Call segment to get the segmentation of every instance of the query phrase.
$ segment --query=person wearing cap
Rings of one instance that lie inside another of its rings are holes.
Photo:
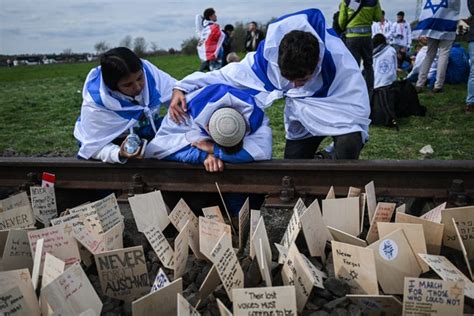
[[[313,159],[320,144],[325,137],[329,136],[333,138],[335,145],[335,159],[357,159],[368,137],[370,106],[367,88],[358,65],[347,48],[339,37],[327,29],[324,17],[320,10],[309,9],[281,17],[269,25],[266,38],[259,46],[257,52],[248,53],[241,62],[230,64],[219,70],[207,73],[194,73],[177,82],[174,89],[168,116],[177,122],[185,121],[190,111],[187,107],[185,93],[190,93],[207,85],[221,83],[251,91],[261,109],[272,105],[275,100],[285,98],[284,122],[286,133],[285,158],[298,159]]]
[[[236,163],[243,163],[261,160],[270,160],[272,153],[272,132],[269,126],[269,120],[264,113],[256,104],[254,99],[248,92],[225,85],[217,84],[208,86],[188,95],[187,98],[189,115],[183,124],[177,124],[167,114],[163,120],[161,126],[155,137],[146,148],[145,158],[152,158],[196,164],[204,164],[206,171],[211,172],[223,171],[224,166],[223,162]]]

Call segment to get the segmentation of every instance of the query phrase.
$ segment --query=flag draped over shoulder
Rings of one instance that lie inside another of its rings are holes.
[[[456,30],[460,12],[460,0],[423,0],[421,7],[421,12],[419,17],[419,21],[413,32],[414,37],[426,36],[430,38],[442,40],[454,40],[456,36]]]
[[[102,72],[100,66],[93,69],[88,74],[83,90],[83,102],[80,116],[75,124],[74,135],[80,144],[80,148],[78,154],[80,158],[88,159],[104,146],[112,141],[130,128],[133,127],[143,114],[149,118],[160,109],[160,105],[170,100],[173,86],[176,80],[167,74],[161,71],[146,60],[142,60],[143,69],[146,80],[145,85],[141,94],[143,99],[143,105],[138,105],[124,99],[118,98],[105,84],[102,78]]]
[[[199,40],[197,48],[199,57],[201,61],[212,61],[217,59],[219,55],[223,42],[225,38],[225,34],[221,31],[219,25],[211,21],[205,20],[203,23],[203,27],[201,31]]]
[[[269,121],[262,109],[257,106],[253,97],[246,91],[220,84],[214,84],[201,89],[187,95],[188,113],[189,115],[186,122],[179,124],[175,123],[167,114],[164,118],[160,128],[154,139],[148,145],[145,154],[145,158],[153,158],[162,159],[178,151],[195,142],[210,139],[205,127],[209,124],[210,118],[215,111],[224,107],[230,107],[235,109],[242,114],[247,125],[247,130],[244,138],[243,147],[255,160],[266,160],[271,158],[272,148],[272,133],[269,125]]]

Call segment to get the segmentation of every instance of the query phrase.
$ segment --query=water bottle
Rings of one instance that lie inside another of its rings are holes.
[[[124,147],[125,151],[129,154],[133,154],[137,151],[141,144],[141,140],[139,136],[137,134],[131,133],[126,137],[126,141]]]

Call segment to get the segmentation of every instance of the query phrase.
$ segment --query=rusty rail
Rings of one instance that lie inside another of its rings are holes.
[[[132,161],[124,165],[112,165],[91,161],[82,161],[72,158],[0,158],[0,187],[20,187],[36,181],[37,176],[46,171],[57,175],[57,188],[68,189],[105,189],[126,191],[131,189],[136,194],[151,189],[182,192],[216,192],[215,182],[218,182],[223,192],[259,193],[285,196],[294,194],[325,195],[331,185],[335,187],[337,194],[345,195],[349,186],[362,187],[371,180],[375,180],[377,195],[415,197],[445,199],[454,194],[461,194],[468,198],[474,196],[474,161],[440,161],[430,160],[418,161],[408,160],[404,161],[386,160],[366,161],[277,160],[237,165],[227,164],[223,173],[212,174],[205,172],[202,166],[195,166],[178,163],[157,161]]]

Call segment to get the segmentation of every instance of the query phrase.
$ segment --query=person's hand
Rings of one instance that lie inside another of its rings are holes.
[[[186,119],[187,113],[187,108],[186,101],[184,93],[180,90],[178,89],[174,89],[172,95],[168,112],[171,118],[175,123],[179,124],[185,121]]]
[[[211,154],[210,153],[206,159],[205,158],[204,164],[205,170],[208,172],[222,172],[224,169],[224,165],[223,161]]]
[[[197,142],[192,143],[192,146],[197,148],[210,154],[214,154],[214,143],[210,141],[206,140],[202,140]]]
[[[142,147],[143,146],[139,146],[136,152],[132,154],[130,154],[126,151],[124,147],[125,147],[126,139],[125,139],[120,146],[119,157],[129,159],[141,159],[144,157],[140,155]]]

